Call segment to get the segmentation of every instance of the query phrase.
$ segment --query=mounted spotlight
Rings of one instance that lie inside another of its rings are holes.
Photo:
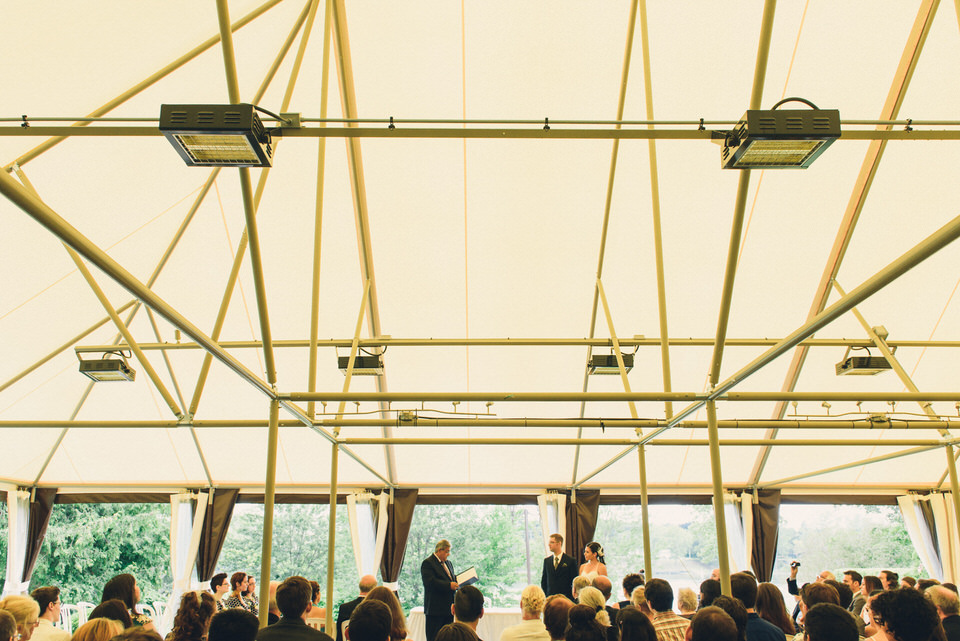
[[[189,166],[270,167],[272,155],[271,138],[256,112],[257,107],[250,104],[229,105],[162,105],[159,128]]]
[[[105,354],[101,359],[80,359],[79,372],[98,382],[127,381],[131,382],[135,380],[136,371],[127,364],[125,357],[121,354]]]
[[[619,375],[620,371],[615,353],[606,355],[593,355],[588,365],[588,374],[593,375]],[[622,356],[625,372],[630,372],[634,364],[634,354],[623,353]]]
[[[882,356],[875,356],[869,355],[869,349],[867,349],[868,356],[850,356],[851,348],[848,348],[844,356],[843,360],[836,364],[835,368],[837,376],[854,375],[875,375],[887,370],[891,370],[892,366],[886,358]]]
[[[380,354],[368,355],[358,355],[355,357],[354,366],[352,371],[353,375],[366,375],[371,376],[383,374],[384,370],[382,358]],[[349,362],[349,356],[338,356],[338,363],[339,369],[346,375]]]
[[[726,134],[721,153],[722,168],[727,169],[763,169],[806,168],[835,140],[841,135],[839,110],[821,110],[810,102],[800,98],[785,98],[768,110],[748,110],[734,129]],[[779,105],[789,101],[798,101],[810,105],[813,110],[778,110]]]

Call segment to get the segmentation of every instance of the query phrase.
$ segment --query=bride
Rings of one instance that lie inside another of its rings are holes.
[[[590,542],[585,546],[584,553],[585,563],[581,565],[579,574],[592,579],[599,575],[607,575],[607,570],[604,561],[604,555],[602,546],[596,542]]]

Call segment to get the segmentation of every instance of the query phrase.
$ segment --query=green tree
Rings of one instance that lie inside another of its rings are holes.
[[[0,566],[3,570],[0,574],[0,591],[5,581],[5,572],[7,557],[8,524],[7,509],[5,501],[0,506]]]

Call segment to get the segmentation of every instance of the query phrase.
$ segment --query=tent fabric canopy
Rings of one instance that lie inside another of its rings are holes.
[[[960,385],[956,363],[960,243],[952,170],[960,160],[953,61],[960,56],[960,22],[952,5],[932,0],[876,3],[867,16],[859,3],[804,4],[632,3],[374,3],[231,0],[217,4],[178,0],[133,8],[113,0],[75,6],[36,1],[6,8],[0,36],[15,54],[0,91],[0,227],[7,242],[0,256],[0,326],[6,339],[0,364],[0,437],[8,454],[0,464],[3,487],[59,488],[60,493],[177,491],[182,488],[227,487],[262,495],[267,472],[269,398],[281,400],[275,486],[280,494],[323,493],[364,489],[418,490],[419,495],[539,494],[545,489],[639,494],[642,472],[652,494],[708,494],[717,463],[724,486],[799,495],[879,495],[947,488]],[[251,101],[270,112],[302,114],[300,130],[261,114],[274,136],[272,169],[188,168],[156,128],[161,104],[222,104]],[[843,135],[806,170],[722,171],[717,144],[748,108],[766,108],[791,95],[840,111]],[[117,351],[137,370],[134,383],[92,383],[77,371],[78,361]],[[885,357],[894,369],[872,376],[836,376],[839,360],[867,355]],[[335,357],[382,353],[384,373],[345,379]],[[587,359],[619,351],[636,359],[624,377],[586,374]],[[720,458],[710,461],[707,399],[716,402]],[[640,471],[635,446],[645,439],[646,463]],[[221,22],[236,27],[221,45]],[[333,471],[332,441],[342,445]]]

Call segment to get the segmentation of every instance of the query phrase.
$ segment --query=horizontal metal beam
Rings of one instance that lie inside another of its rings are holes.
[[[378,401],[401,402],[576,402],[675,401],[705,401],[711,398],[710,393],[696,392],[383,392],[297,392],[281,394],[280,399],[298,402],[309,401]],[[774,401],[778,400],[879,401],[941,401],[960,402],[960,391],[948,392],[730,392],[712,397],[718,401]]]
[[[440,139],[548,139],[649,140],[654,139],[715,141],[715,133],[709,130],[688,129],[560,128],[504,128],[482,127],[463,128],[411,127],[304,127],[295,129],[282,127],[271,131],[278,137],[291,138],[395,138],[402,139],[417,138]],[[92,125],[85,127],[57,126],[0,126],[0,136],[17,137],[157,137],[163,135],[157,126]],[[883,130],[870,129],[843,131],[840,140],[911,140],[915,141],[960,140],[960,130]]]
[[[425,446],[483,445],[496,446],[504,445],[517,446],[633,446],[639,444],[640,438],[572,438],[568,439],[546,438],[480,438],[394,437],[390,438],[372,437],[370,438],[344,438],[339,442],[351,445],[378,445],[383,444]],[[960,439],[943,440],[939,439],[885,439],[865,438],[859,439],[720,439],[719,443],[720,447],[753,447],[757,446],[822,447],[847,446],[861,447],[865,445],[876,446],[907,447],[934,447],[957,443]],[[710,442],[706,439],[658,439],[645,444],[646,446],[693,447],[708,447]]]

